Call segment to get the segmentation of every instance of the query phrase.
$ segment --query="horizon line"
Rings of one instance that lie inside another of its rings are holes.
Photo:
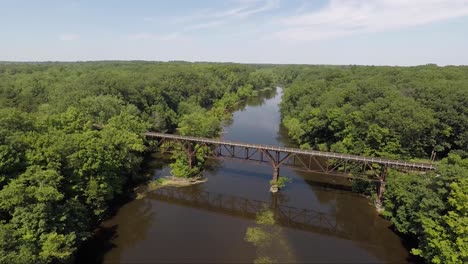
[[[178,60],[155,60],[135,59],[131,60],[119,59],[107,59],[105,60],[36,60],[0,60],[0,64],[35,64],[58,63],[81,63],[104,62],[137,62],[160,63],[189,63],[200,64],[204,63],[223,64],[233,64],[256,65],[272,65],[289,66],[287,65],[296,66],[356,66],[379,67],[418,67],[425,66],[448,67],[464,67],[468,66],[468,64],[453,64],[439,65],[436,63],[414,64],[410,65],[401,65],[393,64],[395,65],[385,64],[337,64],[315,63],[283,63],[261,62],[244,62],[222,61],[200,61]]]

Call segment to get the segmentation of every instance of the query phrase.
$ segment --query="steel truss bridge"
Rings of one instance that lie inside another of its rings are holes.
[[[336,153],[266,145],[258,144],[251,144],[221,140],[197,137],[185,136],[152,132],[146,132],[145,137],[150,140],[155,140],[161,151],[170,151],[178,148],[186,153],[188,157],[190,167],[192,167],[196,156],[201,154],[205,157],[219,157],[253,161],[260,163],[271,164],[274,170],[273,174],[271,192],[277,192],[279,188],[277,184],[279,175],[279,170],[280,166],[293,168],[293,169],[339,176],[355,179],[360,179],[369,180],[377,182],[377,195],[382,198],[385,188],[385,179],[390,168],[406,171],[419,171],[424,172],[434,170],[435,166],[429,163],[411,162],[372,157]],[[203,153],[199,152],[203,148]]]

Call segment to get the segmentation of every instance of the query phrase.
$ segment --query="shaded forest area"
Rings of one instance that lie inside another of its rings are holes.
[[[72,260],[77,247],[91,235],[92,228],[107,215],[111,203],[124,194],[130,183],[141,180],[140,165],[147,147],[142,133],[148,130],[171,132],[201,136],[215,136],[221,129],[221,122],[241,100],[272,84],[272,74],[270,70],[247,65],[217,64],[122,62],[92,62],[79,63],[0,64],[0,263],[58,263]]]
[[[410,251],[430,263],[467,263],[468,256],[468,67],[438,67],[434,65],[413,67],[384,67],[354,66],[290,67],[282,70],[278,77],[287,87],[281,106],[283,122],[290,136],[303,148],[397,159],[414,160],[429,159],[434,152],[438,158],[437,171],[424,175],[391,171],[387,180],[383,215],[392,221],[395,229],[408,241],[414,241],[415,247]],[[361,183],[354,186],[357,191],[372,194],[372,187]]]

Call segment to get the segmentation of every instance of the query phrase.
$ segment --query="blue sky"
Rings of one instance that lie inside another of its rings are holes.
[[[33,61],[56,60],[64,61],[87,60],[149,60],[226,61],[252,63],[356,64],[377,65],[414,65],[432,63],[443,65],[468,65],[468,0],[217,0],[189,0],[119,1],[102,0],[98,1],[58,0],[25,1],[21,0],[0,0],[0,60],[15,61]]]

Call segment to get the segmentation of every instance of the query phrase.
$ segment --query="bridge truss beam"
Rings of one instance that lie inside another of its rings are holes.
[[[207,158],[229,158],[252,161],[262,164],[271,164],[274,170],[272,178],[271,191],[276,193],[279,189],[278,187],[279,169],[282,166],[304,171],[344,177],[352,179],[357,179],[376,182],[376,192],[381,199],[385,190],[385,182],[389,167],[390,168],[409,171],[424,171],[436,169],[432,164],[397,161],[384,159],[326,152],[315,151],[251,144],[238,143],[226,141],[147,132],[146,137],[155,140],[161,151],[165,152],[169,152],[176,149],[185,151],[189,159],[189,164],[192,168],[194,157],[201,154],[197,153],[202,147],[205,150],[203,156]]]

